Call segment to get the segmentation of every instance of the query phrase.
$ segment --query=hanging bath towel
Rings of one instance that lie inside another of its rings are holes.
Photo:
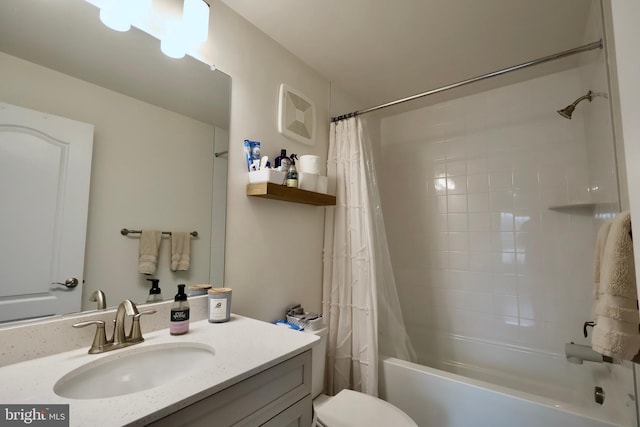
[[[600,297],[596,306],[597,316],[592,338],[592,350],[611,357],[624,360],[631,360],[640,350],[639,314],[637,306],[637,297],[632,239],[630,234],[631,230],[631,220],[629,211],[620,214],[614,219],[608,234],[600,267],[601,271],[599,290]]]
[[[171,250],[170,267],[171,271],[187,271],[190,266],[190,249],[191,235],[186,232],[171,232]]]
[[[139,272],[142,274],[155,274],[158,257],[158,252],[161,240],[161,231],[155,230],[142,230],[140,238],[139,255]]]

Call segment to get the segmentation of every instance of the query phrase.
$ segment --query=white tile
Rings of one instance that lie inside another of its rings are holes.
[[[488,159],[488,172],[510,172],[512,169],[512,156],[505,154],[497,155],[492,157]]]
[[[469,256],[468,252],[455,252],[451,251],[449,254],[449,268],[453,270],[468,270],[469,266]]]
[[[489,212],[489,193],[476,193],[474,194],[468,194],[467,196],[468,210],[470,213],[475,212]]]
[[[466,162],[463,160],[459,160],[455,161],[451,161],[446,163],[446,172],[448,177],[457,176],[462,176],[466,175]]]
[[[526,232],[533,233],[537,233],[541,230],[540,223],[540,216],[538,210],[522,209],[516,209],[514,213],[514,226],[516,231]]]
[[[489,252],[471,251],[469,254],[469,270],[473,272],[491,272],[491,255]]]
[[[516,265],[516,254],[511,252],[492,252],[492,271],[497,273],[517,274]]]
[[[504,212],[490,212],[491,228],[492,231],[514,231],[514,222],[513,213],[508,211]]]
[[[446,180],[446,184],[447,194],[453,195],[456,194],[467,194],[467,177],[463,175],[458,176],[448,177]]]
[[[527,168],[518,168],[513,170],[513,183],[514,189],[519,190],[533,190],[537,189],[538,185],[538,173],[537,169],[533,167]]]
[[[428,157],[433,161],[444,161],[446,158],[446,143],[442,141],[436,141],[428,144],[427,153]]]
[[[496,338],[504,340],[508,342],[519,342],[519,322],[517,316],[509,316],[495,315],[494,318],[494,331],[496,335]]]
[[[514,210],[535,209],[539,207],[539,196],[537,190],[515,190],[513,194]]]
[[[449,249],[449,233],[447,232],[440,232],[433,235],[434,239],[433,244],[435,245],[432,250],[439,251],[448,251]]]
[[[467,195],[452,195],[447,197],[448,202],[447,206],[448,212],[453,213],[467,213]]]
[[[448,215],[447,214],[448,220],[448,230],[452,232],[466,232],[468,229],[468,215],[465,213],[453,213]]]
[[[448,212],[447,201],[447,196],[438,196],[437,199],[437,209],[440,214],[445,214]]]
[[[465,252],[469,250],[468,234],[463,232],[448,232],[449,241],[448,242],[450,251],[463,251]]]
[[[454,139],[447,142],[446,148],[446,153],[447,159],[464,159],[465,154],[466,144],[464,140]],[[452,128],[451,123],[447,123],[447,126],[444,127],[443,132],[445,132],[445,136],[447,131],[451,132]]]
[[[489,174],[489,185],[491,191],[495,191],[512,190],[513,188],[512,176],[511,171],[506,171],[502,172],[493,172]]]
[[[485,193],[489,191],[489,182],[487,174],[475,174],[467,176],[467,191],[470,193]]]
[[[455,289],[470,289],[471,287],[470,285],[472,278],[467,271],[459,270],[450,270],[448,273],[448,284],[447,282],[448,287]]]
[[[444,214],[440,214],[435,218],[437,218],[437,222],[436,226],[438,231],[443,232],[449,231],[448,224],[448,215]]]
[[[541,321],[545,319],[545,314],[544,303],[543,299],[535,296],[529,295],[518,296],[518,305],[519,315],[520,319],[537,319]]]
[[[493,305],[494,307],[494,314],[501,316],[518,317],[518,300],[517,296],[503,295],[494,295]]]
[[[491,232],[491,252],[515,252],[515,234],[512,232]]]
[[[448,252],[446,251],[437,251],[433,253],[432,266],[432,267],[436,269],[443,270],[448,269],[449,264],[448,263]]]
[[[482,135],[476,134],[469,134],[467,139],[465,139],[466,143],[466,151],[467,159],[474,159],[487,156],[488,147],[488,143],[486,139]],[[473,127],[473,124],[467,123],[468,130]]]
[[[468,233],[469,243],[469,251],[489,253],[491,246],[491,236],[490,232],[486,231],[477,232],[473,231]]]
[[[432,163],[432,178],[435,179],[442,178],[446,177],[446,163],[444,162],[436,162]]]
[[[445,196],[447,191],[447,179],[444,177],[440,177],[442,178],[438,178],[431,180],[431,184],[429,189],[431,193],[437,196]]]
[[[474,212],[468,214],[468,231],[491,231],[491,223],[490,214],[487,212]]]
[[[512,212],[514,208],[513,197],[513,191],[497,191],[490,193],[490,201],[491,211],[496,212],[500,212],[507,211]]]
[[[479,158],[467,160],[466,165],[467,173],[469,176],[474,175],[482,174],[486,176],[487,174],[487,158]]]
[[[517,276],[514,274],[508,274],[494,273],[492,276],[493,293],[499,295],[505,295],[518,296],[518,285]]]

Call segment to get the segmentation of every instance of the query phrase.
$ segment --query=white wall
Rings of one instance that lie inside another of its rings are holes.
[[[108,304],[112,305],[126,298],[136,301],[145,301],[150,285],[137,271],[138,237],[124,237],[119,232],[121,228],[139,229],[144,228],[183,231],[197,230],[202,238],[192,240],[191,267],[188,272],[171,272],[169,268],[169,240],[165,238],[161,245],[157,274],[165,298],[175,295],[177,283],[209,283],[212,176],[215,127],[11,56],[0,53],[0,66],[5,84],[0,84],[0,98],[9,103],[93,124],[95,129],[84,278],[83,309],[94,309],[95,305],[87,300],[93,290],[102,289],[106,292]]]

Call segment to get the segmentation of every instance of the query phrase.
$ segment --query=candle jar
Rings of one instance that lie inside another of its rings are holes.
[[[220,323],[229,321],[231,312],[231,302],[232,290],[229,288],[213,288],[208,290],[208,321],[211,323]]]

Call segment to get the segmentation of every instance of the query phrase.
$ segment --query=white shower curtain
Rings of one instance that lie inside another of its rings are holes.
[[[346,388],[378,396],[378,353],[414,361],[415,354],[405,329],[398,298],[389,255],[371,149],[365,133],[362,119],[356,117],[331,123],[328,168],[329,185],[336,187],[337,207],[327,209],[325,223],[323,293],[323,312],[329,328],[327,356],[327,392],[333,395]]]

